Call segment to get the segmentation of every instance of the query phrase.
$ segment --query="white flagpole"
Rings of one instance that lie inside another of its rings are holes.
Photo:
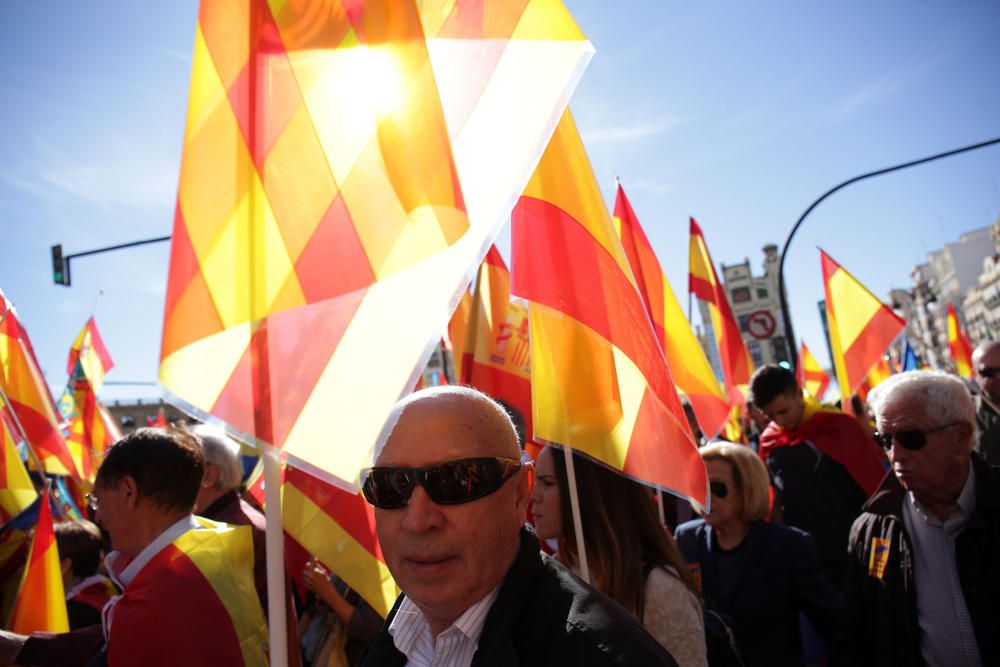
[[[261,453],[263,460],[266,531],[266,553],[269,633],[270,645],[270,666],[275,667],[288,667],[287,633],[285,577],[283,546],[283,526],[282,522],[280,465],[277,448],[264,446]]]
[[[658,508],[660,521],[662,525],[666,526],[664,502],[665,497],[663,491],[657,487],[658,501]]]
[[[563,449],[569,487],[572,513],[577,545],[577,555],[581,578],[588,583],[590,583],[589,571],[582,525],[573,457],[573,450],[567,447]]]

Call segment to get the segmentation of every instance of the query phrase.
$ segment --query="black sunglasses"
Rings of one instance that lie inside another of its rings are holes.
[[[877,443],[886,451],[890,450],[894,441],[898,442],[904,449],[914,451],[922,449],[927,444],[927,435],[946,429],[961,422],[953,422],[927,430],[910,429],[893,433],[884,433],[876,431],[873,436]]]
[[[404,507],[408,502],[417,484],[421,485],[434,503],[445,505],[461,504],[482,498],[498,490],[504,482],[520,470],[522,462],[505,458],[481,457],[463,459],[417,468],[373,467],[362,471],[362,492],[367,502],[380,509],[395,509]]]
[[[725,483],[716,481],[710,481],[709,485],[711,494],[712,497],[721,498],[725,498],[729,493],[729,488]]]
[[[977,370],[978,375],[984,378],[990,379],[1000,373],[1000,368],[996,367],[983,367]]]

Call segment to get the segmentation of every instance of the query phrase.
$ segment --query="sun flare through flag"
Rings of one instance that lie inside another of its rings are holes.
[[[529,301],[533,422],[537,439],[571,447],[633,477],[703,504],[707,503],[707,476],[663,355],[571,114],[567,110],[512,215],[512,292]]]
[[[709,438],[714,437],[722,431],[730,412],[724,393],[682,309],[622,187],[617,184],[613,220],[644,302],[674,381],[690,402],[702,430]]]
[[[905,327],[905,322],[876,297],[853,276],[820,249],[826,299],[826,309],[834,364],[842,396],[846,399],[857,390],[874,366],[880,363],[885,352]]]
[[[412,386],[459,299],[524,186],[593,51],[562,3],[544,0],[462,2],[393,0],[312,3],[255,0],[239,3],[203,0],[198,19],[164,318],[160,379],[176,403],[195,415],[224,421],[247,442],[282,447],[290,463],[354,489],[394,402]]]

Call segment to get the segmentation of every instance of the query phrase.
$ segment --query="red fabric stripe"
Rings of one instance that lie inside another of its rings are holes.
[[[868,373],[879,361],[888,348],[905,326],[904,322],[887,308],[882,307],[876,313],[850,346],[843,352],[846,369],[851,383],[855,385],[849,389],[852,393],[865,378]]]
[[[716,303],[716,295],[713,287],[711,283],[701,278],[697,277],[689,273],[689,290],[697,299],[711,303]]]
[[[493,366],[479,363],[470,358],[469,364],[470,370],[470,376],[468,384],[495,398],[501,399],[518,410],[524,419],[525,423],[525,438],[527,442],[533,438],[532,417],[531,392],[530,379],[520,377]]]
[[[662,269],[623,189],[619,183],[617,190],[614,216],[620,220],[622,244],[659,342],[662,348],[666,349],[666,336],[664,326],[663,274]]]
[[[293,485],[341,526],[351,537],[383,564],[385,560],[375,532],[374,509],[359,495],[351,494],[295,468],[289,467],[286,471],[286,484]]]
[[[521,197],[512,214],[513,278],[512,292],[521,297],[565,313],[593,330],[624,352],[640,370],[657,395],[664,398],[674,391],[662,353],[656,343],[641,297],[633,284],[628,280],[615,260],[580,223],[552,203],[529,197]],[[526,229],[529,224],[533,227],[529,234]]]

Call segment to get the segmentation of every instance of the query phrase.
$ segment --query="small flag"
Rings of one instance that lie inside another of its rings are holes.
[[[60,562],[54,533],[50,503],[42,502],[39,507],[37,524],[17,598],[14,605],[9,626],[11,631],[21,634],[29,634],[36,631],[49,632],[68,632],[69,627]]]
[[[920,365],[915,353],[908,339],[905,339],[905,345],[902,363],[902,371],[919,370]]]
[[[710,438],[714,437],[722,430],[730,411],[725,395],[681,307],[622,187],[618,183],[613,220],[655,331],[658,340],[677,388],[685,394],[690,402],[702,431]]]
[[[695,219],[690,218],[689,265],[689,292],[709,307],[710,321],[705,323],[706,327],[711,326],[718,347],[730,405],[741,403],[744,399],[738,387],[748,385],[754,366],[733,313],[725,288],[719,280],[702,231]]]
[[[821,401],[830,383],[830,379],[803,341],[800,350],[797,370],[799,382],[804,391],[817,400]]]
[[[947,328],[949,349],[957,374],[968,379],[972,379],[972,346],[967,334],[960,323],[953,305],[950,301],[947,306]]]
[[[905,327],[905,321],[884,304],[853,276],[820,249],[826,299],[826,308],[834,364],[845,405],[892,343]]]

